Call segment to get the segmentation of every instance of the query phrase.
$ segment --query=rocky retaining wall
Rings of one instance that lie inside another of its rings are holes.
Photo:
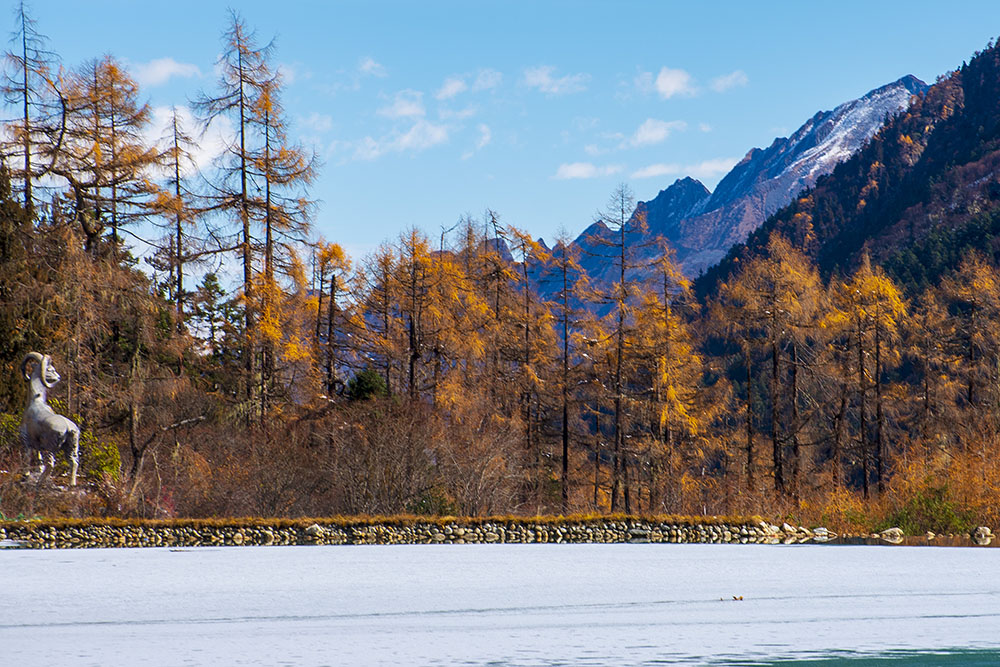
[[[166,522],[68,523],[15,522],[0,524],[0,546],[30,548],[184,547],[205,546],[406,544],[549,543],[786,543],[809,541],[821,542],[835,537],[824,529],[810,530],[785,524],[779,527],[763,521],[691,523],[626,519],[622,520],[541,521],[523,520],[446,521],[394,523],[364,522],[280,522],[254,521],[219,524],[207,522],[170,523]]]

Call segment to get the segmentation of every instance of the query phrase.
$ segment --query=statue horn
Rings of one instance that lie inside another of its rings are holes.
[[[47,379],[47,371],[50,366],[51,368],[51,361],[49,355],[44,355],[42,366],[41,379],[43,383],[47,388],[53,388],[58,381],[58,374],[56,382],[49,383]]]
[[[21,372],[25,380],[30,380],[31,376],[26,371],[28,362],[33,359],[41,368],[45,362],[45,360],[41,354],[36,352],[29,352],[22,361],[21,367]]]

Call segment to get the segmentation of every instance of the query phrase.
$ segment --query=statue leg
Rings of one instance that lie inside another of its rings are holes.
[[[43,461],[41,473],[37,484],[42,484],[49,476],[55,465],[55,456],[53,452],[45,452],[40,454]]]
[[[22,458],[21,460],[24,466],[24,473],[25,477],[30,478],[34,460],[34,451],[25,445],[22,450]]]
[[[70,485],[75,487],[79,461],[79,431],[70,431],[67,435],[67,441],[65,450],[71,466]]]

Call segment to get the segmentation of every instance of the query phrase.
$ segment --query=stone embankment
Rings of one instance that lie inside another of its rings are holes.
[[[923,537],[906,537],[898,527],[877,533],[839,536],[824,528],[811,529],[784,524],[778,526],[759,519],[735,520],[725,519],[549,518],[455,519],[367,519],[273,520],[255,519],[155,521],[97,520],[61,520],[0,523],[0,548],[86,548],[306,545],[552,543],[715,543],[766,544],[823,543],[829,542],[883,544],[991,545],[994,536],[988,527],[979,527],[970,535],[927,535]]]
[[[692,523],[633,519],[611,520],[555,520],[505,519],[473,521],[453,520],[400,522],[280,522],[254,521],[221,523],[192,521],[186,522],[13,522],[0,525],[0,546],[30,548],[186,547],[203,546],[412,544],[547,543],[789,543],[809,541],[823,542],[835,537],[824,529],[809,530],[803,527],[777,526],[759,520]]]

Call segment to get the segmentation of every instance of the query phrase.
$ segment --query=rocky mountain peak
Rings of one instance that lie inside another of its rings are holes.
[[[648,222],[651,232],[663,234],[676,249],[679,263],[687,275],[693,275],[721,259],[731,246],[742,241],[770,215],[789,203],[803,190],[813,186],[818,178],[831,172],[836,165],[851,156],[873,136],[887,118],[908,107],[912,97],[927,90],[927,85],[912,75],[908,75],[828,111],[817,112],[787,138],[778,137],[766,149],[754,148],[723,178],[707,200],[695,208],[678,215],[675,211],[649,207]]]
[[[813,186],[819,178],[832,172],[835,166],[855,153],[871,138],[888,118],[908,107],[913,96],[923,94],[929,87],[911,74],[827,111],[817,112],[788,137],[778,137],[766,148],[752,148],[719,183],[713,193],[695,179],[688,177],[677,180],[651,200],[639,203],[636,210],[646,214],[649,238],[664,237],[674,249],[681,271],[692,277],[720,260],[734,244],[742,242],[771,215],[791,202],[803,190]],[[594,237],[604,237],[611,231],[599,221],[587,228],[573,243],[583,249],[591,248]],[[584,253],[582,264],[597,282],[610,270],[603,258]],[[657,244],[638,242],[642,247],[655,248]]]

